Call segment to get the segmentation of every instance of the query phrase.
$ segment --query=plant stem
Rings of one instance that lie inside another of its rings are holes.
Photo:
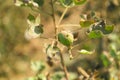
[[[50,73],[49,71],[46,75],[47,80],[50,80]]]
[[[53,22],[55,27],[55,34],[56,44],[57,42],[57,28],[62,20],[64,16],[67,11],[68,8],[66,8],[61,17],[58,23],[59,24],[56,24],[55,15],[54,7],[54,3],[53,0],[51,0],[52,13]],[[66,80],[70,80],[68,78],[68,74],[67,69],[64,62],[63,56],[60,50],[60,54],[61,64],[63,68],[63,72],[64,70]]]
[[[67,11],[69,7],[66,7],[66,8],[62,14],[62,15],[59,20],[57,26],[58,27],[63,19],[63,18]]]
[[[54,0],[53,3],[54,3],[58,0]]]
[[[76,24],[62,24],[64,25],[60,25],[60,27],[67,27],[72,26],[76,27],[81,28],[80,25]]]
[[[63,56],[61,52],[60,53],[61,63],[65,74],[66,80],[70,80],[68,78],[68,72],[64,62]]]
[[[52,13],[53,21],[55,28],[55,39],[57,39],[57,35],[56,37],[57,33],[57,28],[56,24],[55,15],[54,7],[53,0],[51,0]]]

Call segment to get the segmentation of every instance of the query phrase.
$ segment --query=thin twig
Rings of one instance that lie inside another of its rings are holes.
[[[76,24],[63,24],[58,27],[67,27],[71,26],[80,28],[80,25]]]
[[[58,34],[57,33],[57,28],[56,24],[55,15],[54,7],[53,0],[51,0],[52,13],[53,21],[55,28],[55,34]],[[55,35],[55,39],[57,39],[56,35]]]
[[[46,75],[47,80],[50,80],[50,73],[49,71]]]
[[[77,68],[79,72],[80,73],[87,78],[89,78],[91,76],[89,75],[88,74],[82,67],[79,67]]]
[[[60,53],[61,63],[65,74],[66,80],[70,80],[68,78],[68,72],[64,62],[63,56],[61,52]]]
[[[71,51],[72,47],[71,47],[67,49],[69,50],[68,51],[70,58],[71,61],[73,58],[72,52]]]
[[[56,24],[55,15],[54,7],[53,0],[51,0],[52,13],[53,22],[55,27],[55,38],[57,42],[57,35],[56,37],[57,33],[57,28],[62,20],[67,10],[68,9],[66,9],[60,19],[58,24]],[[62,53],[60,52],[61,65],[62,65],[64,73],[65,73],[65,76],[66,80],[70,80],[68,78],[68,74],[67,69],[65,65]]]
[[[59,20],[57,26],[58,27],[63,19],[63,18],[65,15],[69,7],[66,7],[63,13],[62,14],[62,15]]]
[[[53,3],[54,3],[58,0],[54,0]]]
[[[42,36],[39,38],[44,39],[49,40],[47,39],[51,40],[55,40],[56,39],[52,38]]]

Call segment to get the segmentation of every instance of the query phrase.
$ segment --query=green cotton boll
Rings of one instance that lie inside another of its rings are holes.
[[[69,32],[65,31],[64,31],[58,34],[58,41],[64,45],[68,47],[71,46],[74,40],[73,34]]]

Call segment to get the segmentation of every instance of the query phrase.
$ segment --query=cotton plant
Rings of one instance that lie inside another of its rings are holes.
[[[62,24],[61,23],[65,15],[68,10],[69,9],[73,8],[76,6],[80,6],[87,3],[87,0],[50,0],[49,6],[50,4],[51,8],[51,12],[53,12],[49,14],[47,13],[51,17],[53,21],[54,27],[53,29],[55,30],[55,36],[52,40],[51,44],[47,44],[45,43],[44,51],[46,54],[49,60],[48,62],[51,64],[52,64],[52,60],[54,60],[53,58],[57,56],[57,58],[59,57],[61,65],[62,65],[63,71],[64,74],[50,75],[50,71],[47,75],[45,75],[40,72],[39,71],[42,67],[42,69],[46,68],[44,67],[42,62],[31,62],[31,68],[34,70],[39,72],[36,76],[28,79],[29,80],[50,80],[58,80],[66,78],[64,79],[67,80],[73,80],[77,79],[78,75],[73,78],[75,79],[71,79],[69,78],[70,76],[65,64],[63,54],[61,48],[58,46],[61,45],[67,48],[67,51],[69,55],[70,59],[74,59],[74,57],[72,55],[72,49],[76,47],[76,45],[74,45],[75,39],[76,41],[75,36],[73,33],[75,31],[67,30],[62,30],[60,31],[58,30]],[[42,10],[39,9],[44,5],[45,1],[46,0],[15,0],[15,5],[18,6],[23,7],[25,6],[31,8],[33,11],[38,13],[37,17],[32,14],[29,14],[27,18],[28,27],[27,28],[25,31],[25,35],[24,35],[27,40],[30,40],[36,38],[43,38],[43,37],[40,36],[44,33],[44,25],[42,25],[41,21],[41,17],[40,15],[42,11]],[[106,21],[96,16],[95,12],[91,12],[89,15],[85,14],[81,15],[81,19],[79,22],[79,24],[75,24],[74,26],[76,27],[76,26],[79,27],[78,31],[77,31],[78,33],[81,28],[85,29],[83,28],[87,29],[86,33],[85,33],[88,38],[93,39],[102,38],[102,37],[107,35],[113,32],[114,26],[115,25],[110,25],[106,23]],[[64,7],[64,10],[60,18],[61,19],[56,20],[55,11],[55,7],[57,6],[55,5]],[[84,49],[79,49],[76,51],[80,54],[89,55],[94,54],[95,50],[93,49],[92,51]],[[65,25],[61,27],[64,27],[69,24],[63,24]],[[73,26],[73,25],[74,24],[70,24],[70,26]],[[47,38],[44,39],[47,39],[49,42],[49,39]],[[79,44],[78,42],[77,46]],[[85,74],[85,71],[84,72]]]

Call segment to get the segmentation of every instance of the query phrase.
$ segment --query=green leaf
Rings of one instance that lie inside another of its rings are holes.
[[[95,22],[91,20],[86,20],[88,21],[80,21],[81,28],[82,27],[88,27]]]
[[[88,37],[91,38],[101,38],[103,36],[101,32],[102,31],[96,30],[94,31],[92,31],[88,33]]]
[[[60,0],[60,2],[64,7],[71,6],[72,6],[73,0]]]
[[[81,16],[80,14],[81,19],[86,20],[87,20],[87,15],[86,14],[82,14]]]
[[[35,19],[35,24],[38,25],[41,23],[40,17],[40,13]]]
[[[53,80],[64,80],[65,76],[63,72],[59,71],[55,72],[54,73],[51,77],[50,79]],[[69,80],[76,80],[78,76],[76,73],[70,72],[69,73]]]
[[[44,0],[32,0],[35,2],[40,6],[43,6],[44,2]]]
[[[64,73],[59,71],[60,72],[56,72],[51,76],[51,80],[62,80],[63,76],[64,78]]]
[[[115,58],[117,58],[117,56],[115,50],[111,49],[110,51],[110,55]]]
[[[91,11],[90,16],[92,18],[96,16],[94,15],[96,15],[94,11]]]
[[[26,18],[29,19],[31,21],[35,21],[35,17],[31,14],[28,14],[30,15]]]
[[[92,51],[88,51],[84,49],[79,50],[81,51],[77,51],[81,54],[92,54],[93,52]]]
[[[45,74],[40,74],[38,75],[36,80],[47,80]]]
[[[103,34],[109,34],[113,32],[114,26],[112,25],[106,25],[104,30],[103,31],[102,30]]]
[[[84,4],[87,0],[73,0],[75,5],[80,5]]]
[[[32,71],[33,70],[37,72],[40,72],[44,70],[45,68],[45,64],[41,61],[32,61],[31,64]]]
[[[25,37],[27,40],[31,40],[30,39],[39,37],[43,32],[43,25],[39,24],[41,23],[40,18],[40,14],[36,17],[35,17],[31,14],[29,14],[28,18],[27,16],[27,21],[29,25],[29,29],[28,27],[27,30],[25,32]]]
[[[35,26],[34,31],[36,34],[42,34],[43,32],[43,25],[37,25],[39,26]]]
[[[29,14],[27,18],[28,25],[29,23],[30,25],[35,23],[35,17],[31,14]]]
[[[110,54],[113,58],[117,58],[116,50],[116,46],[112,43],[110,46]]]
[[[58,41],[63,44],[63,45],[68,46],[72,45],[74,39],[72,34],[71,33],[63,32],[64,33],[59,33],[58,36]]]
[[[69,72],[69,80],[76,80],[78,77],[77,73],[71,72]]]
[[[113,32],[114,26],[112,25],[106,25],[105,21],[104,20],[100,20],[100,21],[95,23],[95,24],[91,26],[91,29],[92,31],[99,30],[104,34],[111,34],[109,33]]]
[[[103,54],[101,54],[100,57],[102,61],[104,66],[107,67],[110,65],[110,62],[107,57]]]
[[[34,26],[39,25],[41,22],[40,18],[40,14],[36,17],[35,17],[31,14],[29,14],[27,18],[27,21],[29,25]]]

